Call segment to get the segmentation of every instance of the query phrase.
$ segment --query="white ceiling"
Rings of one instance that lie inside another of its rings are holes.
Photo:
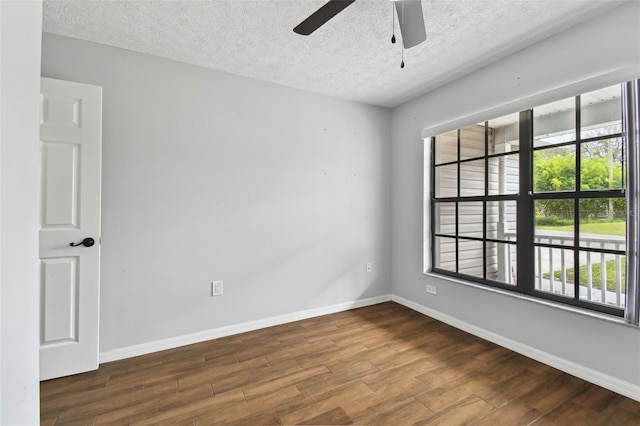
[[[453,80],[524,47],[623,3],[619,1],[497,0],[432,0],[422,1],[428,41],[404,52],[405,68],[400,69],[401,43],[391,44],[393,6],[389,0],[358,0],[310,36],[298,36],[291,29],[324,4],[325,0],[280,0],[134,1],[87,1],[45,0],[43,30],[49,32],[154,55],[314,92],[377,105],[392,107]]]

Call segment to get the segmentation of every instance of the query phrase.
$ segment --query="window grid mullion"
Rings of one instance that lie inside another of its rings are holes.
[[[456,201],[455,206],[455,237],[456,235],[455,244],[455,267],[456,273],[459,273],[459,255],[460,251],[459,236],[459,203],[460,202]],[[457,129],[457,162],[458,160],[457,169],[457,196],[459,200],[461,193],[461,167],[460,163],[461,155],[461,129]]]
[[[485,122],[484,153],[484,195],[485,199],[482,201],[483,211],[482,218],[483,216],[483,227],[482,225],[483,232],[482,236],[483,244],[483,278],[487,280],[487,258],[488,260],[487,251],[487,203],[489,180],[489,167],[488,163],[489,145],[489,126],[488,122]]]
[[[575,141],[575,171],[574,208],[574,243],[573,247],[574,255],[574,299],[579,301],[580,279],[580,253],[579,249],[580,223],[580,206],[578,194],[581,190],[581,103],[581,98],[579,95],[575,97],[575,130],[576,134]],[[603,284],[606,289],[606,283]]]
[[[520,111],[520,120],[519,141],[520,145],[519,168],[519,195],[517,203],[517,212],[516,239],[518,243],[516,247],[518,264],[517,273],[517,285],[523,293],[533,294],[535,273],[534,266],[534,237],[533,186],[532,172],[533,160],[533,110]]]
[[[432,167],[430,167],[430,186],[431,190],[430,199],[430,206],[431,218],[430,222],[431,235],[435,235],[436,228],[435,227],[435,205],[436,207],[435,198],[435,189],[436,181],[435,183],[436,169],[435,165],[436,145],[436,138],[434,135],[431,139],[431,150],[430,154]],[[431,267],[434,268],[435,266],[435,254],[437,249],[435,245],[435,237],[432,237],[431,248]]]

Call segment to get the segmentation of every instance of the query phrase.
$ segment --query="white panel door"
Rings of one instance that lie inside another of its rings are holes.
[[[41,81],[41,115],[40,128],[41,150],[41,196],[39,237],[40,269],[40,379],[45,380],[96,369],[98,364],[99,297],[101,162],[102,88],[95,86],[44,78]]]

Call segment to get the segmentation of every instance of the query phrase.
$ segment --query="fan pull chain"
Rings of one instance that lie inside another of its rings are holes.
[[[392,10],[392,34],[391,43],[394,44],[395,44],[396,40],[395,33],[395,9],[394,11],[395,5],[393,1],[391,2]]]
[[[403,68],[405,67],[404,58],[404,40],[401,46],[401,66],[399,67]],[[404,17],[404,1],[402,4],[402,22],[405,22]]]

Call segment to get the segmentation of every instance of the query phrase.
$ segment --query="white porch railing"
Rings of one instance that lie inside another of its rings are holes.
[[[621,307],[625,306],[625,294],[623,288],[624,272],[622,262],[623,255],[583,251],[579,251],[580,266],[586,266],[586,285],[580,285],[579,290],[580,299]],[[573,250],[569,250],[537,246],[535,254],[535,288],[542,291],[574,297],[574,283],[567,279],[567,271],[574,269]],[[580,237],[580,247],[624,251],[626,246],[626,238],[608,235],[588,234]],[[573,233],[568,232],[544,230],[537,232],[534,241],[536,243],[567,246],[567,249],[572,249],[574,242]],[[612,261],[615,269],[615,276],[612,290],[608,290],[607,263]],[[600,264],[600,288],[594,287],[593,266]],[[507,250],[507,265],[512,265],[511,251]],[[504,236],[508,239],[516,238],[512,232]],[[515,283],[515,277],[510,277],[511,281]]]

